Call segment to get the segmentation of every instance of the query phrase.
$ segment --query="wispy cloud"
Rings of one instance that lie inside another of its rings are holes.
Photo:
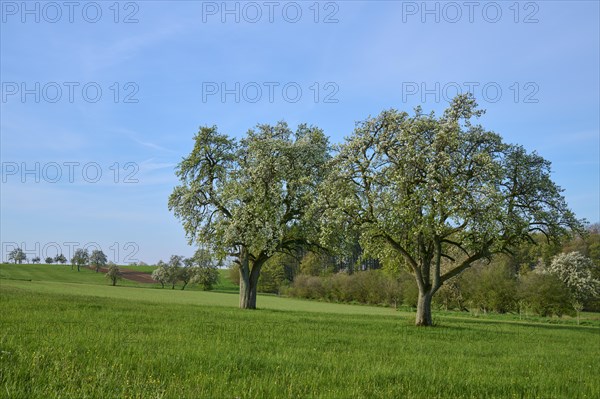
[[[137,144],[143,147],[168,153],[177,153],[173,150],[153,142],[141,138],[141,134],[133,130],[120,127],[111,129],[114,132],[120,135],[124,136]]]
[[[86,73],[95,75],[100,71],[114,67],[138,56],[141,51],[157,44],[164,40],[181,32],[181,27],[175,23],[170,25],[164,25],[159,28],[154,27],[149,31],[136,35],[117,40],[108,45],[98,43],[84,47],[80,53],[81,64]]]

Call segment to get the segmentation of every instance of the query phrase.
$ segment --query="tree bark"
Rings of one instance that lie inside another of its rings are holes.
[[[258,261],[251,261],[246,251],[242,249],[242,254],[240,257],[240,266],[239,270],[240,276],[240,298],[239,307],[242,309],[256,309],[257,289],[258,281],[261,267],[264,262],[260,257]]]
[[[244,248],[240,250],[239,263],[240,288],[239,295],[239,306],[241,309],[245,309],[249,308],[250,288],[249,276],[250,274],[249,265],[249,261],[248,254]]]
[[[245,281],[242,279],[240,279],[240,309],[256,309],[257,285],[253,278],[249,278]]]
[[[254,291],[256,291],[256,287],[251,287],[250,279],[250,275],[249,270],[245,270],[240,266],[240,288],[239,307],[242,309],[256,309],[256,293],[252,294],[252,289],[254,288]]]
[[[416,326],[432,326],[431,308],[431,304],[433,293],[430,291],[423,291],[419,290],[418,300],[417,307],[417,311],[415,323]]]

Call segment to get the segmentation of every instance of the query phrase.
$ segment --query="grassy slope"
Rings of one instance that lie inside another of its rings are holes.
[[[67,294],[71,296],[86,297],[111,298],[126,301],[133,301],[159,303],[166,305],[174,304],[235,307],[238,305],[238,296],[230,293],[163,289],[158,288],[142,289],[135,287],[126,287],[122,286],[112,287],[107,286],[105,280],[103,285],[92,285],[72,283],[31,281],[0,280],[2,288],[14,287],[23,290],[51,294]],[[363,306],[357,306],[311,301],[289,298],[283,298],[267,295],[259,295],[258,304],[259,308],[278,310],[293,310],[313,312],[322,312],[344,314],[367,314],[390,315],[397,314],[393,309]]]
[[[261,311],[236,310],[237,297],[230,294],[108,286],[102,276],[101,285],[57,282],[57,276],[50,273],[55,282],[0,280],[0,397],[22,398],[81,397],[188,397],[192,398],[277,397],[490,397],[589,398],[600,397],[597,371],[600,367],[600,332],[597,321],[593,327],[522,323],[443,316],[438,316],[439,328],[421,329],[411,326],[413,315],[384,308],[332,304],[262,296],[258,300]],[[6,275],[6,267],[1,266],[0,276]]]
[[[40,281],[68,282],[82,284],[106,285],[110,282],[105,277],[104,273],[98,273],[88,268],[82,267],[78,273],[76,267],[72,270],[70,265],[59,265],[53,264],[51,265],[43,264],[23,265],[15,264],[0,264],[0,278],[13,280]],[[121,279],[118,284],[126,286],[154,286],[154,285],[143,284],[124,279]]]
[[[107,281],[102,273],[96,273],[92,270],[83,267],[79,272],[72,270],[70,265],[46,264],[0,264],[0,278],[7,279],[34,281],[51,281],[96,284],[107,284]],[[227,292],[238,292],[238,287],[228,279],[228,270],[223,269],[218,271],[220,272],[220,280],[213,290]],[[118,284],[126,286],[147,287],[159,287],[160,284],[137,283],[126,279],[121,279]],[[121,268],[151,274],[155,267],[153,266],[120,266]],[[187,285],[186,290],[202,290],[197,286]],[[178,284],[175,288],[180,288],[182,284]]]

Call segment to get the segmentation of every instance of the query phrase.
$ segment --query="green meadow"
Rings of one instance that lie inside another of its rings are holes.
[[[234,293],[161,289],[155,285],[121,281],[117,287],[109,286],[104,276],[90,270],[72,271],[69,266],[45,265],[0,265],[0,398],[17,398],[396,398],[600,398],[600,321],[597,314],[588,314],[580,327],[571,319],[541,319],[521,321],[514,315],[494,315],[475,317],[463,313],[435,312],[436,328],[413,327],[414,313],[386,308],[317,302],[263,295],[258,298],[259,311],[237,310],[238,298]]]

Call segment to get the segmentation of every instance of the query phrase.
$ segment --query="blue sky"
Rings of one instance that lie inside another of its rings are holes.
[[[419,104],[426,110],[442,111],[455,92],[472,89],[481,107],[488,110],[480,122],[510,142],[522,144],[553,162],[553,175],[575,213],[591,222],[600,222],[599,41],[599,5],[598,1],[472,2],[343,1],[337,2],[211,2],[189,1],[76,2],[70,7],[61,2],[1,2],[0,46],[2,91],[0,124],[2,172],[0,228],[3,260],[15,244],[22,246],[30,256],[53,256],[58,249],[68,256],[75,247],[101,248],[116,263],[140,260],[151,264],[172,254],[191,255],[181,225],[167,209],[167,199],[177,181],[173,172],[177,162],[191,150],[193,136],[200,125],[218,125],[220,130],[239,137],[256,124],[285,120],[293,126],[304,122],[322,127],[335,143],[350,134],[356,122],[390,107],[409,111]]]

